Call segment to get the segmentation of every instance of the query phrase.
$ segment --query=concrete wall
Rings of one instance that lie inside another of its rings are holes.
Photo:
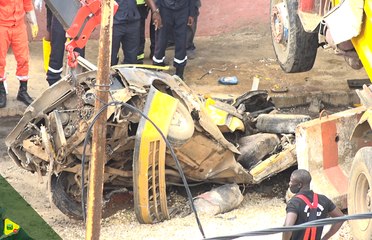
[[[201,0],[202,4],[200,11],[198,26],[197,35],[202,36],[209,36],[231,31],[244,27],[262,27],[267,28],[269,21],[269,0]],[[43,7],[43,11],[37,13],[39,28],[39,34],[37,39],[42,39],[46,32],[45,9]],[[91,38],[98,38],[98,29],[96,29]]]

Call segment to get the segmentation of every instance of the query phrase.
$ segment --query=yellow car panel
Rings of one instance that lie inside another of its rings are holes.
[[[145,223],[153,223],[169,219],[167,207],[165,176],[165,159],[166,143],[154,125],[146,119],[142,118],[138,127],[136,139],[136,143],[133,164],[133,185],[135,209],[136,215],[140,222]],[[178,100],[166,94],[160,92],[152,87],[148,96],[144,112],[156,125],[160,129],[164,136],[167,136],[170,124],[178,104]]]
[[[352,39],[352,42],[364,67],[370,79],[372,79],[372,24],[372,1],[365,1],[364,4],[364,9],[365,15],[363,20],[363,24],[361,33],[356,37]]]

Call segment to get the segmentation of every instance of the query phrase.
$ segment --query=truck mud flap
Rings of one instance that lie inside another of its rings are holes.
[[[308,170],[312,176],[312,189],[316,192],[327,193],[327,196],[334,201],[336,205],[343,209],[347,208],[347,194],[348,178],[350,171],[352,162],[357,150],[364,146],[371,146],[372,143],[361,139],[350,140],[354,129],[363,113],[367,109],[364,107],[360,107],[341,112],[321,118],[312,120],[299,125],[296,130],[296,150],[297,154],[298,168]]]

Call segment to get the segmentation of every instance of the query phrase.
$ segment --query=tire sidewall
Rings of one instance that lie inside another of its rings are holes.
[[[372,147],[366,147],[361,149],[356,153],[349,176],[348,193],[347,199],[348,203],[348,215],[354,214],[361,213],[357,211],[359,204],[356,198],[359,188],[358,184],[358,180],[361,176],[365,176],[371,188],[372,184],[372,176],[371,178],[372,170],[372,162],[367,158],[371,158],[372,154]],[[355,239],[370,239],[372,236],[372,220],[368,219],[369,220],[357,220],[349,221],[350,227],[351,227],[351,231]],[[368,225],[366,229],[361,229],[361,221],[368,221]]]
[[[275,53],[280,65],[285,72],[288,67],[285,66],[289,66],[293,65],[293,63],[295,59],[292,57],[290,57],[290,52],[294,52],[291,50],[297,46],[295,46],[297,31],[294,31],[297,29],[296,24],[296,18],[298,18],[297,13],[297,4],[295,5],[292,4],[293,0],[283,0],[287,7],[288,11],[289,23],[288,21],[289,26],[288,33],[288,42],[287,46],[283,52],[283,50],[281,45],[275,42],[274,38],[272,36],[272,40]],[[272,0],[271,0],[270,7],[270,17],[272,14],[272,10],[274,6],[274,4],[278,1]],[[272,26],[271,24],[271,31],[273,31]],[[279,54],[279,52],[281,53],[283,54]]]
[[[66,193],[64,184],[66,180],[68,174],[67,172],[63,172],[57,177],[53,176],[52,178],[52,182],[51,186],[52,190],[52,200],[55,206],[63,213],[71,218],[78,220],[82,220],[83,218],[82,211],[82,207],[81,203],[76,201],[73,199]]]
[[[298,0],[282,0],[286,5],[288,12],[288,40],[286,48],[281,44],[276,42],[272,35],[272,43],[274,50],[276,56],[280,66],[285,72],[290,73],[305,72],[311,70],[314,64],[316,57],[318,45],[318,35],[317,31],[311,32],[309,33],[305,31],[303,27],[300,19],[297,12],[298,10]],[[279,0],[270,0],[270,18],[272,15],[272,10],[275,4],[281,1]],[[271,23],[271,32],[273,27]],[[272,22],[271,18],[269,22]]]

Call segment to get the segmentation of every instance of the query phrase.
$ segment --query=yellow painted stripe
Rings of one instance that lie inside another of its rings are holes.
[[[147,69],[166,70],[165,71],[170,69],[170,67],[168,66],[158,66],[154,65],[138,64],[119,64],[121,65],[116,65],[112,67],[114,69],[126,67],[140,68]]]
[[[152,124],[148,121],[146,121],[141,134],[138,162],[138,175],[133,177],[137,178],[138,204],[140,216],[144,223],[153,223],[154,219],[150,216],[151,212],[149,204],[149,173],[151,173],[153,196],[156,196],[156,183],[158,184],[160,196],[159,198],[163,215],[168,218],[166,199],[165,170],[165,157],[166,145],[161,136]],[[152,98],[147,101],[151,101],[151,105],[147,112],[145,113],[161,130],[166,137],[173,115],[177,108],[178,100],[166,94],[159,92],[153,88],[154,94]],[[155,213],[159,217],[159,213],[156,208]],[[156,199],[154,204],[157,204],[158,199]],[[155,170],[159,171],[157,175],[156,174]]]
[[[356,37],[352,39],[352,42],[364,67],[371,81],[372,79],[372,43],[371,45],[372,39],[372,1],[370,1],[366,0],[364,6],[365,15],[363,20],[363,24],[361,33]]]

